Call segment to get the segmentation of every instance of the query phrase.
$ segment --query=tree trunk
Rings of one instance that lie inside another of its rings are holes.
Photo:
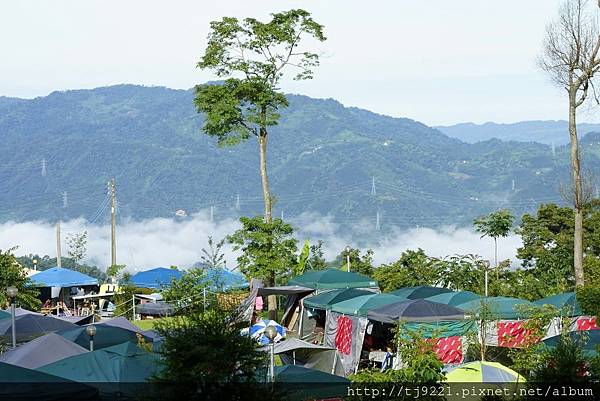
[[[276,320],[277,318],[277,299],[276,295],[269,295],[268,298],[268,315],[270,320]],[[275,286],[275,277],[273,273],[269,279],[269,286]]]
[[[259,144],[260,166],[260,171],[262,186],[264,205],[264,220],[267,224],[272,222],[272,206],[267,169],[266,157],[267,153],[268,133],[266,128],[261,128],[259,137],[258,138]],[[271,295],[267,297],[269,319],[275,320],[277,316],[277,299],[275,295]],[[268,281],[270,286],[275,286],[275,275],[271,274]]]
[[[496,278],[498,281],[499,277],[499,267],[498,263],[497,246],[497,239],[498,238],[494,237],[494,242],[495,262]]]
[[[576,286],[584,286],[583,257],[583,195],[581,171],[576,122],[576,110],[577,92],[574,87],[569,93],[569,128],[571,152],[571,159],[573,179],[573,201],[575,212],[574,249],[574,269]]]
[[[261,129],[261,133],[259,137],[260,170],[263,194],[264,206],[264,216],[265,222],[270,223],[272,220],[272,207],[268,176],[267,171],[266,159],[268,136],[266,129]]]

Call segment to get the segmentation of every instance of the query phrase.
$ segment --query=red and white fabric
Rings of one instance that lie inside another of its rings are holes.
[[[499,321],[497,325],[498,347],[518,348],[524,346],[526,341],[531,340],[527,337],[530,335],[530,331],[525,329],[523,326],[524,321]]]
[[[345,316],[339,316],[337,323],[338,324],[337,331],[335,337],[335,346],[342,354],[346,355],[350,355],[352,350],[352,321],[349,317]]]
[[[439,360],[445,364],[457,364],[462,363],[463,359],[463,345],[461,336],[452,336],[437,339],[434,349]]]
[[[594,330],[599,329],[599,328],[596,321],[596,317],[579,317],[576,321],[576,325],[577,331],[590,330]]]

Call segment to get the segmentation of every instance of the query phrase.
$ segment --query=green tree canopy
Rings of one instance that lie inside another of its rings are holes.
[[[494,256],[496,271],[496,277],[498,278],[499,273],[498,268],[497,241],[499,237],[507,237],[512,228],[514,220],[514,215],[508,210],[498,210],[500,211],[493,212],[486,216],[481,217],[474,220],[474,225],[477,232],[482,234],[482,238],[486,236],[494,239]]]
[[[538,277],[543,280],[549,294],[572,290],[574,286],[573,256],[574,226],[574,212],[572,208],[559,206],[555,204],[547,204],[541,206],[535,215],[525,214],[517,231],[522,236],[523,246],[517,250],[517,257],[522,260],[523,267],[527,269],[533,269]],[[585,206],[584,213],[584,236],[583,240],[585,252],[584,267],[590,274],[590,280],[597,280],[600,261],[600,246],[598,241],[600,237],[600,204],[597,200]]]
[[[13,286],[18,289],[18,294],[16,300],[18,304],[28,309],[35,310],[39,308],[41,303],[37,297],[39,293],[36,289],[29,286],[30,282],[25,269],[17,260],[12,252],[16,248],[12,248],[4,251],[0,250],[0,306],[4,307],[8,306],[9,302],[6,292],[7,287]]]
[[[426,255],[424,251],[420,248],[417,250],[405,250],[397,261],[389,264],[384,264],[375,269],[372,277],[377,280],[383,292],[392,291],[404,287],[423,285],[434,285],[439,282],[442,269],[438,259]]]
[[[350,247],[349,250],[343,249],[333,262],[328,263],[330,266],[342,270],[347,270],[347,264],[348,256],[350,256],[350,267],[351,271],[355,272],[371,277],[374,271],[373,260],[374,250],[368,249],[362,256],[360,249]]]
[[[252,218],[241,217],[242,228],[228,237],[228,241],[233,245],[233,250],[242,252],[237,260],[239,269],[248,278],[260,278],[265,280],[268,285],[274,285],[287,279],[293,266],[297,266],[297,241],[293,236],[293,227],[280,219],[276,219],[271,222],[265,222],[262,216],[257,216]]]
[[[257,399],[271,400],[280,399],[272,395],[265,386],[259,384],[265,378],[268,354],[259,350],[254,340],[249,336],[241,334],[241,330],[247,327],[247,323],[239,314],[219,308],[214,302],[204,313],[196,309],[184,316],[175,316],[169,319],[163,319],[154,326],[157,331],[164,339],[160,351],[164,359],[163,368],[155,381],[177,384],[177,392],[173,392],[170,386],[166,387],[167,391],[161,399],[176,400],[188,399],[192,400],[234,400]]]

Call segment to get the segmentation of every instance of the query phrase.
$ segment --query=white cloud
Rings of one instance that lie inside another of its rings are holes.
[[[235,231],[240,225],[238,221],[232,219],[210,222],[206,211],[180,220],[157,218],[138,221],[129,220],[121,222],[117,228],[117,263],[126,264],[130,271],[143,270],[154,267],[174,265],[188,267],[200,259],[201,249],[207,246],[208,235],[218,240]],[[440,257],[448,255],[474,253],[493,261],[493,240],[481,237],[470,229],[453,227],[431,228],[418,228],[407,230],[395,229],[377,243],[363,244],[362,235],[342,232],[331,216],[323,216],[313,213],[307,213],[290,220],[293,226],[299,228],[297,235],[301,242],[308,238],[314,245],[319,239],[324,240],[324,251],[327,258],[332,259],[347,245],[364,249],[373,248],[376,264],[391,262],[398,259],[403,250],[422,248],[430,255]],[[21,223],[9,222],[0,225],[0,250],[19,245],[17,256],[31,253],[54,257],[56,253],[55,225],[47,222],[34,221]],[[62,254],[66,256],[68,248],[65,243],[66,235],[88,230],[87,261],[104,269],[110,262],[110,225],[89,225],[82,218],[62,223]],[[499,259],[515,259],[516,250],[521,244],[520,238],[514,235],[499,240]],[[228,266],[235,266],[236,255],[227,244],[224,249]]]

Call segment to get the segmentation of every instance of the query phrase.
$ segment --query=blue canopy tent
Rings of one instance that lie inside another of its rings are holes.
[[[173,279],[180,279],[184,273],[176,269],[161,267],[156,268],[137,273],[131,277],[131,282],[136,286],[142,288],[159,289],[170,284]]]
[[[230,271],[222,268],[216,268],[214,269],[205,269],[205,279],[211,291],[225,291],[233,289],[249,288],[249,284],[242,275]]]
[[[89,276],[80,272],[59,267],[54,267],[35,274],[30,277],[32,287],[40,288],[40,299],[43,300],[59,298],[70,306],[75,306],[70,304],[69,298],[70,296],[69,289],[75,287],[80,287],[98,286],[98,279]],[[59,315],[59,309],[57,306],[55,314]]]
[[[98,281],[97,279],[76,271],[58,267],[54,267],[35,274],[30,277],[33,286],[36,287],[61,287],[60,288],[85,286],[98,285]]]

